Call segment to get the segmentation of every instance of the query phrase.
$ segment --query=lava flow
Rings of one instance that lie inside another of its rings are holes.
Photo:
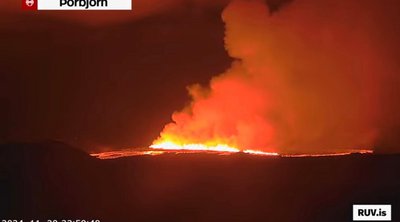
[[[257,155],[278,156],[279,154],[275,152],[265,152],[257,150],[248,150],[250,149],[241,150],[238,148],[224,144],[210,145],[210,146],[202,144],[180,144],[169,141],[158,143],[157,143],[150,146],[150,148],[156,149],[167,150],[174,150],[205,151],[223,152],[230,153],[237,153],[241,152],[249,154]]]
[[[154,144],[149,147],[152,148],[170,150],[183,150],[204,151],[208,151],[227,152],[231,152],[235,153],[236,152],[240,152],[240,149],[230,146],[226,144],[220,144],[208,146],[203,144],[185,144],[181,145],[173,142],[167,141],[168,142],[163,142]]]
[[[301,154],[280,154],[276,152],[267,152],[258,150],[246,149],[242,150],[238,148],[224,144],[219,144],[211,146],[206,145],[202,144],[179,144],[174,142],[168,141],[163,141],[165,142],[156,143],[150,146],[151,149],[166,150],[172,150],[179,153],[179,151],[206,152],[234,153],[243,153],[252,155],[269,156],[294,157],[312,157],[341,156],[355,154],[372,154],[373,150],[366,149],[356,150],[350,150],[338,152],[328,153]]]
[[[91,156],[101,159],[112,159],[124,157],[135,156],[155,156],[165,154],[203,154],[226,155],[240,154],[270,157],[298,158],[311,157],[329,157],[342,156],[354,154],[373,154],[373,150],[363,149],[365,150],[351,150],[339,152],[331,153],[298,154],[281,154],[274,152],[266,152],[258,150],[246,149],[241,150],[241,149],[224,144],[209,145],[199,144],[180,144],[169,141],[165,141],[167,142],[157,143],[152,145],[148,148],[139,148],[125,149],[116,151],[112,151],[97,153],[92,153]]]

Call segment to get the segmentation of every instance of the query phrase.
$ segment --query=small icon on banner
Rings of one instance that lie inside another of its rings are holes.
[[[39,0],[22,0],[22,9],[25,10],[37,10],[37,1]]]

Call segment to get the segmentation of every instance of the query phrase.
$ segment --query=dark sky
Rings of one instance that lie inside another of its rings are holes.
[[[186,86],[195,82],[207,83],[211,76],[224,71],[230,64],[231,60],[224,51],[223,36],[224,32],[220,14],[223,7],[218,6],[202,11],[183,9],[176,9],[134,20],[127,19],[109,24],[88,25],[82,22],[39,13],[11,13],[0,23],[1,49],[0,57],[1,65],[1,87],[0,140],[4,142],[13,141],[32,141],[52,139],[64,141],[88,149],[148,145],[157,137],[164,124],[170,121],[170,116],[173,111],[184,105],[187,100]]]

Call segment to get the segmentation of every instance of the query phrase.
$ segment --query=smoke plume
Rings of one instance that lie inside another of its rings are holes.
[[[397,75],[399,68],[397,60],[399,55],[399,18],[394,0],[376,1],[320,0],[295,0],[273,14],[262,0],[237,0],[230,3],[223,12],[222,17],[226,25],[225,46],[229,55],[235,59],[230,69],[211,80],[208,88],[197,85],[187,87],[192,98],[191,103],[182,110],[173,114],[173,122],[165,126],[158,141],[167,140],[182,143],[227,144],[241,148],[255,149],[285,153],[313,153],[334,152],[351,149],[372,148],[385,141],[387,131],[395,131],[399,121],[395,114],[398,107],[395,96],[400,85]]]

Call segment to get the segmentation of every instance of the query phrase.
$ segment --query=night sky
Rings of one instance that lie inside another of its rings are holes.
[[[0,140],[4,142],[13,141],[22,141],[59,140],[88,149],[134,146],[148,146],[170,119],[171,113],[187,101],[186,86],[194,82],[206,83],[215,74],[224,71],[230,64],[231,60],[224,51],[223,36],[223,24],[220,18],[221,6],[207,8],[207,10],[197,10],[194,6],[188,5],[183,8],[171,9],[138,19],[127,16],[120,18],[101,19],[102,13],[89,13],[87,17],[78,18],[39,12],[19,12],[3,15],[0,24],[0,32],[2,47],[0,55],[1,67],[1,89]]]

